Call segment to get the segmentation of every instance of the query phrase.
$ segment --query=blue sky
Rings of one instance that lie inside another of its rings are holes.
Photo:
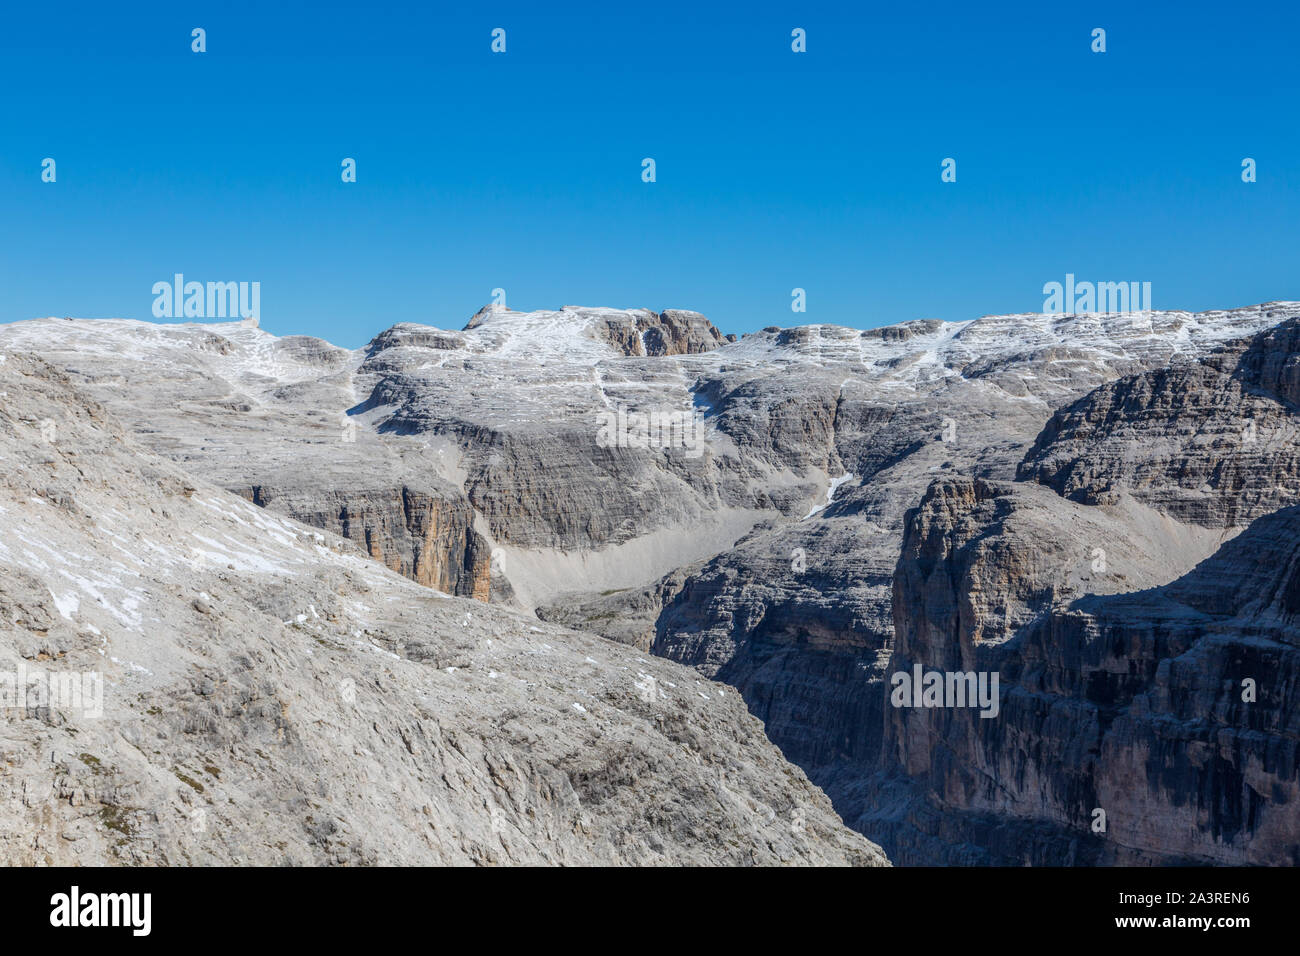
[[[1300,297],[1300,100],[1294,54],[1300,19],[1294,4],[973,3],[709,5],[657,1],[640,4],[411,5],[228,3],[6,5],[0,26],[0,322],[42,316],[151,318],[152,284],[180,272],[197,281],[260,281],[262,326],[278,334],[307,333],[355,347],[398,320],[459,328],[501,286],[517,310],[579,305],[699,309],[727,332],[824,321],[866,328],[924,316],[951,319],[1042,308],[1044,282],[1064,279],[1151,282],[1155,308],[1209,309]],[[191,28],[206,28],[208,52],[191,53]],[[792,28],[807,30],[808,53],[790,52]],[[357,159],[358,182],[340,182],[342,158]],[[492,28],[507,30],[507,53],[490,53]],[[1107,53],[1090,52],[1092,28],[1107,29]],[[957,159],[957,183],[939,181],[943,158]],[[791,313],[791,288],[807,290],[807,312]],[[1242,158],[1257,160],[1258,182],[1241,182]],[[42,158],[57,160],[57,183],[41,182]],[[657,183],[641,182],[642,158],[656,159]]]

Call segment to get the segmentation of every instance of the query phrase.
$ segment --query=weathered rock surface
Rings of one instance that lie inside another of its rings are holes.
[[[1276,471],[1265,450],[1245,471],[1187,472],[1188,485],[1158,478],[1170,463],[1155,454],[1147,476],[1126,477],[1160,443],[1158,412],[1141,440],[1111,456],[1099,432],[1045,425],[1098,387],[1153,389],[1142,373],[1205,375],[1192,393],[1239,379],[1243,400],[1259,411],[1255,436],[1266,448],[1283,449],[1271,425],[1292,372],[1259,354],[1259,385],[1194,360],[1298,316],[1297,303],[1273,303],[1229,312],[992,316],[960,324],[923,320],[865,332],[829,325],[763,331],[722,343],[705,322],[677,314],[576,308],[526,314],[486,308],[459,332],[401,324],[353,354],[224,326],[157,327],[141,323],[35,322],[0,328],[0,346],[30,348],[50,357],[122,417],[149,447],[229,489],[271,488],[307,519],[343,529],[339,504],[360,497],[389,504],[363,509],[381,560],[409,575],[420,573],[419,543],[429,581],[481,595],[480,556],[490,553],[488,595],[687,664],[738,688],[771,737],[868,833],[865,814],[887,802],[877,785],[886,734],[885,684],[894,650],[894,576],[909,511],[937,477],[963,477],[1012,486],[1017,464],[1043,432],[1023,474],[1078,499],[1119,511],[1096,526],[1138,550],[1162,541],[1194,564],[1248,519],[1289,501],[1263,479]],[[603,420],[661,411],[702,417],[702,444],[601,443]],[[396,510],[405,488],[442,489],[448,504],[415,530]],[[1027,610],[1070,584],[1045,577],[1020,599]],[[1128,580],[1158,587],[1174,577],[1136,560]],[[1044,510],[1043,529],[1057,506],[1036,498],[1017,511],[1023,518]],[[1170,380],[1164,392],[1171,407],[1189,389]],[[1241,348],[1232,344],[1213,361],[1237,363]],[[350,444],[337,438],[343,422],[356,427]],[[1114,460],[1092,475],[1089,458]],[[1166,519],[1179,527],[1164,537],[1156,526]],[[1000,626],[1021,627],[1010,610]]]
[[[466,324],[466,331],[487,329],[520,320],[545,323],[557,320],[566,324],[576,322],[588,337],[611,346],[624,356],[663,356],[692,354],[709,351],[729,341],[735,341],[735,336],[725,336],[701,313],[684,310],[669,310],[659,313],[648,310],[594,309],[567,305],[560,312],[516,313],[499,306],[489,306],[481,310]]]
[[[0,347],[34,350],[71,376],[87,393],[108,406],[140,442],[194,474],[295,519],[347,536],[384,564],[447,593],[488,599],[490,548],[474,529],[474,512],[460,487],[438,477],[443,464],[433,451],[398,441],[384,442],[349,418],[346,411],[358,402],[351,375],[359,357],[317,339],[297,335],[280,339],[236,322],[209,326],[43,320],[0,328]]]
[[[899,862],[1017,865],[1300,863],[1300,618],[1300,508],[1288,508],[1263,517],[1188,571],[1189,557],[1212,541],[1205,530],[1141,519],[1145,507],[1130,500],[1096,509],[1065,501],[1037,485],[998,485],[960,479],[935,483],[910,518],[895,582],[896,645],[889,670],[994,673],[1000,676],[1000,712],[988,719],[971,707],[886,707],[884,772],[865,789],[869,810],[852,823],[878,836]],[[1093,547],[1101,541],[1116,566],[1097,561]],[[1167,585],[1148,586],[1171,572],[1179,576]],[[1105,831],[1094,829],[1103,811]]]
[[[1223,347],[1201,361],[1185,361],[1164,369],[1128,376],[1095,391],[1053,415],[1018,470],[1021,477],[1044,484],[1074,500],[1098,504],[1128,493],[1181,521],[1221,528],[1245,525],[1258,516],[1300,502],[1300,435],[1296,415],[1300,408],[1300,321],[1290,320],[1259,335]]]
[[[881,755],[886,684],[894,639],[893,579],[907,510],[914,507],[935,476],[962,474],[1006,481],[1056,407],[1079,399],[1097,386],[1133,373],[1208,354],[1221,345],[1295,316],[1295,305],[1277,304],[1232,313],[986,318],[953,330],[947,323],[915,322],[862,334],[864,356],[877,349],[869,378],[846,377],[833,422],[834,473],[853,476],[835,490],[832,502],[803,520],[778,524],[706,562],[662,613],[654,652],[698,667],[702,672],[740,688],[774,740],[826,790],[851,824],[882,797],[862,782],[874,778]],[[762,333],[825,361],[838,340],[815,328]]]
[[[432,487],[383,487],[377,490],[311,489],[300,485],[288,491],[259,484],[231,489],[259,506],[266,507],[315,527],[325,529],[357,543],[375,560],[418,583],[451,594],[487,601],[490,597],[490,553],[483,538],[473,530],[474,515],[467,501],[445,482],[435,482]]]
[[[894,584],[895,644],[889,672],[926,670],[998,673],[1002,681],[1003,711],[993,720],[961,708],[887,708],[882,773],[860,792],[867,812],[852,822],[877,836],[899,862],[1047,863],[1295,863],[1300,860],[1300,739],[1295,580],[1300,563],[1300,447],[1296,440],[1300,418],[1300,323],[1292,319],[1194,360],[1122,377],[1053,414],[1018,469],[1018,484],[954,478],[934,483],[910,519]],[[1091,828],[1098,809],[1106,812],[1106,831]]]
[[[842,825],[825,796],[779,754],[734,691],[669,662],[644,659],[632,649],[417,585],[365,556],[351,542],[255,506],[151,453],[69,379],[37,359],[8,351],[0,372],[0,672],[104,676],[101,714],[84,698],[12,696],[0,732],[0,860],[7,864],[460,863],[884,863],[878,848]]]
[[[647,651],[652,649],[656,632],[656,624],[667,605],[697,570],[699,566],[689,566],[674,571],[646,587],[612,590],[593,596],[579,594],[571,596],[559,595],[555,604],[539,606],[535,612],[540,619],[573,628],[599,634],[603,637]]]

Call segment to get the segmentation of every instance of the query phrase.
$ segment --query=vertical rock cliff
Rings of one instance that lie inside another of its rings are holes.
[[[253,502],[312,526],[332,532],[354,542],[379,563],[423,585],[451,594],[487,602],[490,597],[490,551],[484,539],[473,530],[473,512],[467,500],[452,489],[429,487],[419,489],[406,486],[376,490],[345,491],[337,488],[285,490],[264,485],[230,489]]]

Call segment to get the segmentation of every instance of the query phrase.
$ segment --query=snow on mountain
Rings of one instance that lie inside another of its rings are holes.
[[[323,368],[359,367],[367,352],[413,349],[422,357],[400,363],[409,373],[513,369],[509,384],[590,389],[593,379],[572,370],[606,366],[655,375],[654,365],[670,365],[685,374],[747,368],[756,370],[792,362],[822,367],[849,366],[855,375],[884,387],[924,388],[981,364],[1027,365],[1044,358],[1060,363],[1119,365],[1140,360],[1166,361],[1202,354],[1219,343],[1258,332],[1300,311],[1300,303],[1274,302],[1240,309],[1194,313],[1175,311],[1069,315],[1030,313],[991,316],[965,321],[915,320],[863,332],[843,326],[822,324],[766,329],[694,354],[645,355],[645,328],[659,325],[659,315],[649,310],[576,307],[520,313],[489,305],[458,332],[414,323],[396,324],[366,348],[342,357],[343,350],[303,335],[280,338],[242,322],[160,324],[131,320],[40,319],[0,326],[0,347],[16,350],[75,352],[113,356],[127,362],[190,364],[195,349],[205,353],[204,362],[241,382],[291,384],[319,376]]]

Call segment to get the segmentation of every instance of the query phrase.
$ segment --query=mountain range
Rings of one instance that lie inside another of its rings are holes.
[[[304,336],[274,337],[250,322],[172,325],[122,320],[43,319],[0,326],[0,653],[18,667],[103,671],[106,686],[99,718],[31,705],[5,728],[3,857],[9,862],[424,862],[1153,865],[1300,862],[1300,444],[1300,303],[1277,302],[1229,311],[994,316],[954,323],[923,319],[866,331],[823,324],[726,336],[698,312],[567,307],[525,314],[488,306],[457,330],[396,324],[356,351]],[[970,707],[894,707],[890,681],[916,668],[999,676],[996,717]],[[698,426],[610,442],[607,427],[656,418]]]

